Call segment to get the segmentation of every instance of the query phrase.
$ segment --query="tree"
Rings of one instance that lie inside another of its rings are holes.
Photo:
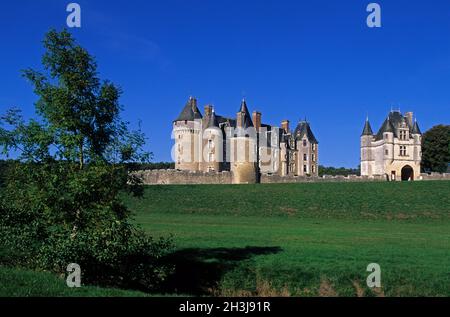
[[[360,171],[359,167],[355,169],[353,168],[348,168],[342,167],[338,168],[332,167],[327,167],[320,165],[319,166],[319,176],[329,175],[330,176],[336,176],[340,175],[341,176],[356,175],[360,175]]]
[[[140,262],[135,266],[141,275],[148,276],[157,271],[148,267],[152,256],[159,257],[171,244],[167,241],[153,242],[128,221],[130,212],[120,199],[121,192],[127,190],[137,195],[142,193],[139,179],[128,172],[127,165],[148,162],[151,154],[144,151],[145,137],[141,130],[130,130],[128,123],[123,121],[120,116],[121,107],[119,101],[121,90],[110,81],[101,81],[98,77],[96,62],[88,52],[76,43],[69,32],[52,30],[47,34],[43,43],[46,51],[42,59],[44,72],[28,69],[22,74],[31,82],[38,97],[35,107],[39,119],[25,122],[18,109],[11,109],[0,120],[0,143],[4,155],[15,151],[20,162],[9,169],[5,188],[1,190],[0,207],[5,210],[2,224],[7,227],[15,224],[26,227],[33,222],[33,234],[37,241],[44,241],[39,247],[38,266],[62,271],[70,260],[90,268],[83,273],[97,282],[102,271],[105,276],[124,274],[119,280],[134,270],[126,258],[128,255],[146,262],[147,266]],[[154,282],[148,279],[141,276],[137,279]]]
[[[447,171],[448,165],[450,161],[450,125],[438,125],[433,127],[429,130],[424,133],[422,139],[422,169],[425,171],[429,171],[443,173]]]

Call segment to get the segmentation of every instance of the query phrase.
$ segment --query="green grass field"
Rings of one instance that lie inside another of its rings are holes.
[[[175,265],[175,272],[159,293],[167,295],[236,296],[450,296],[450,181],[390,183],[329,183],[246,185],[150,186],[145,188],[145,196],[140,199],[124,196],[126,203],[134,213],[134,221],[153,236],[173,236],[177,250],[165,259]],[[78,290],[67,288],[63,279],[47,273],[26,271],[0,267],[0,296],[141,296],[145,293],[85,286]],[[381,267],[381,289],[369,289],[366,285],[368,263],[378,263]]]
[[[136,297],[147,296],[147,294],[140,292],[90,286],[85,286],[78,288],[68,288],[63,277],[60,278],[50,273],[44,272],[36,272],[28,270],[13,268],[9,268],[0,266],[0,297],[14,297],[18,296],[23,297],[96,297],[112,296],[129,297]]]
[[[155,237],[173,234],[178,250],[170,258],[176,265],[176,274],[167,286],[167,292],[200,295],[221,295],[340,296],[450,296],[450,182],[435,182],[393,183],[327,183],[252,185],[239,186],[217,185],[182,186],[147,186],[144,199],[127,198],[128,205],[136,212],[134,220]],[[374,262],[381,266],[382,289],[371,290],[366,285],[367,265]]]

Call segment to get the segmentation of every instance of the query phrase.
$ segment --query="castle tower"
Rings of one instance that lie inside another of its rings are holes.
[[[373,132],[370,124],[368,118],[366,118],[364,128],[360,138],[361,144],[361,150],[360,157],[361,161],[360,165],[361,175],[364,176],[371,176],[372,174],[373,166],[372,148]]]
[[[208,114],[208,120],[204,129],[202,138],[203,144],[203,159],[201,163],[201,170],[206,172],[210,172],[214,171],[217,172],[221,171],[221,168],[223,160],[223,136],[222,131],[219,127],[217,118],[213,109]]]
[[[421,131],[417,122],[417,120],[415,120],[413,127],[411,131],[411,135],[414,141],[414,161],[416,165],[420,166],[421,162],[422,151],[421,149],[422,135]]]
[[[191,96],[188,101],[178,117],[178,118],[173,121],[173,136],[175,139],[175,144],[173,156],[175,163],[175,168],[181,170],[198,171],[200,167],[199,163],[201,159],[201,142],[202,120],[202,116],[197,106],[197,100]]]
[[[295,143],[297,151],[296,164],[296,169],[295,174],[301,176],[318,176],[318,142],[313,133],[310,126],[309,122],[305,120],[299,122],[294,132]]]
[[[257,182],[257,134],[247,107],[245,100],[242,100],[241,106],[236,116],[236,127],[232,137],[230,140],[230,150],[231,170],[233,177],[233,183],[238,184],[248,184]]]

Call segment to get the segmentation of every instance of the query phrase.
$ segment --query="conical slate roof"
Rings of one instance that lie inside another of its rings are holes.
[[[247,107],[245,99],[243,99],[241,103],[241,104],[240,108],[238,112],[240,113],[244,113],[243,123],[243,127],[241,128],[247,129],[248,127],[252,127],[254,126],[249,112]]]
[[[201,119],[202,117],[201,113],[197,107],[197,102],[195,98],[190,97],[188,101],[178,117],[175,121],[193,121],[196,119]]]
[[[218,119],[217,118],[213,109],[212,112],[207,123],[206,128],[219,127]]]
[[[366,119],[366,120],[362,134],[363,135],[367,135],[372,136],[373,134],[373,132],[370,124],[368,119]]]
[[[318,144],[318,142],[314,135],[308,122],[306,120],[304,121],[300,121],[296,128],[294,132],[295,140],[302,139],[305,134],[309,142],[316,144]]]
[[[415,122],[411,133],[414,134],[422,134],[417,122],[417,119]]]
[[[389,115],[385,120],[383,124],[377,133],[376,138],[376,140],[380,140],[383,139],[383,133],[387,132],[394,133],[395,135],[395,130],[391,122],[390,117]]]

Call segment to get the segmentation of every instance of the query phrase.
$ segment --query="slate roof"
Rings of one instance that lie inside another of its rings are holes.
[[[363,135],[367,135],[372,136],[373,134],[373,132],[370,124],[368,119],[366,119],[366,120],[362,134]]]
[[[409,129],[410,133],[417,133],[421,134],[419,127],[416,120],[413,126],[410,126],[407,119],[398,111],[391,111],[386,119],[377,133],[375,140],[379,140],[383,139],[383,133],[388,132],[392,132],[394,135],[394,137],[398,137],[397,132],[398,127],[399,127],[404,121]]]
[[[241,103],[240,110],[237,112],[244,113],[243,128],[245,129],[249,127],[253,127],[254,126],[252,121],[251,116],[248,110],[245,99],[243,99]]]
[[[411,132],[413,134],[422,134],[417,122],[416,120],[415,122]]]
[[[196,119],[202,119],[202,116],[197,106],[197,102],[195,98],[190,97],[188,101],[178,117],[173,121],[193,121]]]
[[[304,135],[306,135],[307,139],[312,143],[318,144],[318,142],[313,133],[310,127],[310,125],[305,119],[304,121],[300,121],[296,128],[294,132],[294,135],[296,140],[303,138]]]
[[[206,129],[208,128],[217,127],[217,128],[219,127],[219,123],[215,114],[214,110],[213,110],[206,125]]]

